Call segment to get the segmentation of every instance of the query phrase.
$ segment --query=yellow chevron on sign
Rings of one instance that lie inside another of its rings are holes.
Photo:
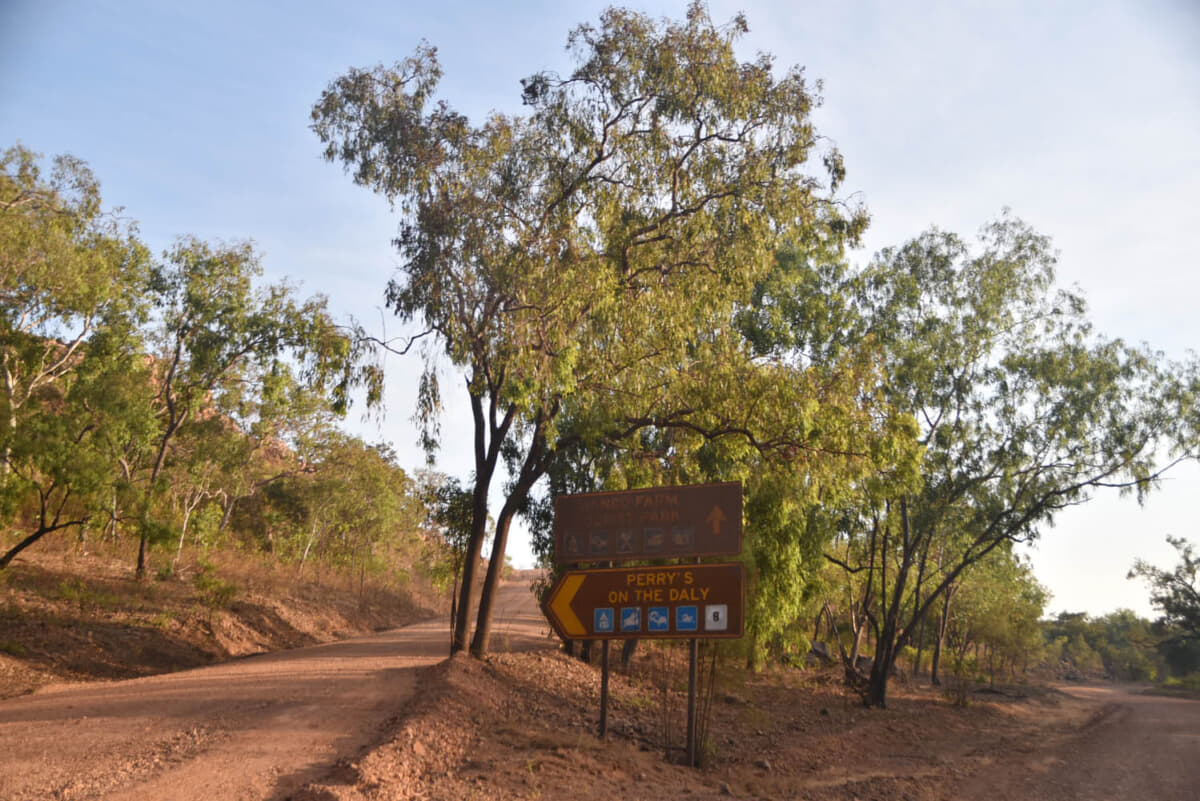
[[[548,606],[553,616],[557,618],[564,633],[569,637],[584,636],[588,632],[583,624],[571,608],[570,604],[587,577],[582,574],[572,574],[565,577],[556,591],[549,601]]]

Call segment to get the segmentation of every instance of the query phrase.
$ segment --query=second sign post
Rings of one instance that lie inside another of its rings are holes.
[[[608,641],[615,639],[690,639],[687,757],[689,765],[695,765],[695,711],[698,639],[741,638],[744,630],[744,567],[738,563],[572,569],[561,574],[543,600],[543,609],[554,630],[565,640],[602,640],[601,737],[607,732]],[[704,556],[738,555],[742,547],[742,494],[738,482],[563,496],[555,498],[555,562],[561,565],[678,559],[695,561]]]

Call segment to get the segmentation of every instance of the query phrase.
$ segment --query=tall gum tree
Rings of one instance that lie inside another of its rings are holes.
[[[886,706],[887,680],[900,648],[914,640],[921,622],[941,606],[964,571],[1004,545],[1035,540],[1063,509],[1086,502],[1103,487],[1144,493],[1172,463],[1168,448],[1181,441],[1180,378],[1155,353],[1096,335],[1087,320],[1084,301],[1075,293],[1054,288],[1055,254],[1048,239],[1007,214],[982,230],[977,250],[953,234],[932,230],[901,246],[883,250],[866,269],[832,282],[825,295],[851,298],[851,304],[821,319],[838,321],[824,330],[807,330],[800,340],[816,339],[824,351],[870,340],[879,348],[887,380],[875,389],[887,402],[916,419],[922,451],[919,482],[905,485],[889,481],[866,482],[854,503],[844,506],[839,524],[840,541],[853,547],[831,549],[827,557],[852,571],[874,570],[877,644],[864,701],[870,706]]]
[[[344,406],[348,386],[361,376],[354,340],[329,316],[324,296],[299,299],[292,287],[284,283],[255,288],[254,281],[261,271],[257,256],[249,243],[216,246],[185,236],[151,270],[150,289],[157,317],[150,336],[155,374],[157,425],[154,440],[146,450],[148,463],[142,501],[137,574],[144,577],[150,534],[157,527],[151,512],[156,495],[164,491],[163,478],[181,429],[201,414],[217,413],[245,403],[248,384],[263,393],[271,384],[261,379],[279,372],[295,373],[296,380],[327,398],[335,409]]]
[[[0,416],[0,486],[11,472],[10,451],[26,406],[39,392],[61,381],[80,366],[89,338],[102,327],[136,325],[139,303],[145,298],[141,280],[149,264],[148,252],[116,212],[104,211],[98,181],[84,163],[66,154],[55,158],[47,176],[37,154],[19,145],[0,153]]]
[[[137,330],[145,307],[144,279],[150,262],[147,251],[117,210],[104,210],[98,181],[84,163],[66,154],[55,158],[47,171],[38,155],[19,145],[0,153],[0,523],[22,527],[21,539],[0,555],[0,568],[48,533],[87,524],[104,505],[98,499],[115,497],[120,480],[111,468],[117,460],[108,435],[137,428],[147,420],[138,398]]]
[[[471,593],[486,528],[488,495],[503,456],[510,468],[470,650],[487,651],[491,608],[512,517],[526,505],[531,489],[565,448],[622,439],[649,425],[753,436],[753,427],[714,411],[714,382],[697,391],[705,360],[715,352],[735,365],[751,355],[729,331],[734,308],[749,300],[755,282],[771,268],[778,243],[788,237],[839,244],[856,238],[866,224],[866,213],[834,196],[843,172],[841,157],[818,138],[808,115],[819,99],[796,68],[777,76],[770,56],[739,62],[733,45],[747,29],[743,17],[715,26],[703,5],[693,4],[682,21],[657,20],[629,10],[609,9],[595,25],[579,25],[567,39],[575,67],[569,75],[540,72],[522,81],[525,116],[494,113],[477,125],[433,96],[442,70],[428,45],[400,64],[349,71],[333,81],[312,109],[312,121],[329,161],[341,162],[356,182],[383,194],[402,215],[396,242],[403,264],[387,288],[388,308],[424,329],[414,339],[431,334],[441,347],[429,348],[418,408],[427,447],[437,444],[437,361],[444,356],[460,373],[472,409],[474,466],[471,529],[451,649],[468,648]],[[725,385],[723,402],[743,388]]]

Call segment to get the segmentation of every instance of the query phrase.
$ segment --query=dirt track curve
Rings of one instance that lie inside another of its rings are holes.
[[[1014,754],[997,755],[996,761],[961,784],[960,798],[1001,801],[1195,801],[1200,798],[1200,700],[1144,695],[1141,687],[1125,685],[1077,686],[1060,686],[1065,693],[1097,704],[1097,710],[1082,728],[1065,731],[1039,742],[1022,744]]]
[[[449,629],[444,621],[429,622],[352,640],[243,659],[208,668],[127,681],[46,689],[34,695],[0,701],[0,800],[17,801],[40,799],[127,801],[153,799],[256,801],[283,797],[370,742],[413,694],[417,669],[441,661],[448,653]],[[547,626],[525,583],[503,585],[497,602],[492,649],[515,650],[548,646]]]

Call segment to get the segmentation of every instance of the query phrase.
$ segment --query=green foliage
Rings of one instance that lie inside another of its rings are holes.
[[[1108,675],[1123,681],[1148,681],[1156,679],[1160,671],[1160,660],[1157,655],[1155,646],[1157,639],[1147,621],[1138,617],[1131,610],[1119,610],[1098,619],[1104,631],[1104,641],[1097,647]]]
[[[1101,676],[1124,681],[1153,681],[1163,670],[1158,651],[1161,638],[1147,621],[1138,617],[1131,610],[1119,610],[1096,619],[1082,613],[1061,613],[1052,620],[1042,623],[1044,636],[1049,646],[1046,650],[1047,657],[1069,676]]]
[[[1129,578],[1140,577],[1151,587],[1151,603],[1162,612],[1162,625],[1171,631],[1173,638],[1181,642],[1200,642],[1200,556],[1193,545],[1182,538],[1168,536],[1167,540],[1178,552],[1180,561],[1173,570],[1165,571],[1139,559],[1130,573]]]
[[[1196,692],[1200,692],[1200,671],[1197,671],[1182,677],[1172,677],[1165,682],[1165,686],[1173,688],[1180,688]]]
[[[255,507],[267,487],[324,459],[346,482],[372,485],[373,491],[356,497],[372,511],[368,516],[343,506],[343,516],[364,518],[365,529],[344,546],[361,570],[376,569],[379,559],[370,548],[397,535],[394,528],[415,530],[418,505],[397,467],[372,473],[368,459],[335,468],[320,448],[335,414],[347,406],[349,387],[366,383],[369,402],[378,391],[378,375],[361,360],[361,345],[329,316],[323,298],[299,299],[287,283],[257,288],[258,259],[248,244],[214,246],[187,236],[154,261],[129,226],[103,208],[97,181],[81,160],[62,155],[45,171],[36,155],[18,145],[0,154],[0,364],[6,379],[0,395],[0,525],[22,535],[0,558],[0,568],[47,533],[84,526],[113,538],[130,529],[140,539],[139,573],[144,571],[148,546],[175,543],[177,557],[188,540],[207,548],[217,545],[238,506]],[[392,482],[396,490],[380,490],[379,481]]]
[[[77,604],[81,613],[85,613],[96,610],[112,610],[120,604],[120,598],[116,594],[98,589],[81,577],[60,582],[55,593],[56,598]]]
[[[299,407],[317,415],[311,396],[326,400],[333,410],[345,409],[347,389],[357,368],[357,355],[349,335],[331,320],[323,296],[300,301],[287,283],[256,289],[253,284],[261,270],[250,244],[213,246],[193,238],[182,238],[151,271],[149,285],[158,318],[150,339],[154,344],[157,428],[141,505],[147,510],[171,470],[192,472],[196,479],[188,484],[202,494],[214,491],[208,466],[216,463],[210,454],[178,448],[190,425],[202,425],[213,410],[244,425],[250,441],[259,446],[285,429],[271,424],[272,414],[281,414],[291,400],[301,399]],[[144,530],[138,557],[138,574],[144,574],[147,540]],[[236,450],[223,456],[226,465],[241,458]]]
[[[965,674],[959,666],[966,657],[967,649],[973,646],[985,649],[986,661],[964,675],[971,675],[978,670],[986,668],[989,678],[994,681],[997,671],[1036,660],[1042,645],[1042,631],[1039,622],[1049,595],[1033,576],[1031,567],[1007,551],[998,549],[963,573],[946,624],[947,642],[956,653],[956,673]]]
[[[837,532],[842,545],[830,552],[849,572],[868,575],[859,609],[878,634],[877,662],[889,663],[969,569],[1011,543],[1034,540],[1062,509],[1087,501],[1099,487],[1119,487],[1142,494],[1164,470],[1157,456],[1180,436],[1181,421],[1172,406],[1179,380],[1154,353],[1094,335],[1080,296],[1054,288],[1055,254],[1048,239],[1007,214],[983,229],[977,249],[956,236],[934,229],[901,246],[883,250],[861,271],[841,271],[794,259],[780,261],[794,275],[771,291],[824,289],[823,295],[847,299],[817,305],[800,299],[786,307],[813,309],[813,324],[783,338],[774,329],[799,315],[754,318],[752,330],[761,342],[801,347],[824,358],[854,348],[877,347],[884,380],[872,389],[882,401],[915,423],[918,454],[916,481],[901,471],[883,470],[841,506]],[[884,704],[887,672],[882,667],[873,672],[868,703]]]
[[[1200,665],[1200,643],[1195,640],[1178,640],[1171,631],[1156,625],[1154,630],[1158,640],[1157,650],[1163,661],[1165,668],[1159,674],[1168,674],[1175,677],[1186,675],[1197,670]]]
[[[460,480],[426,471],[420,478],[419,495],[429,515],[424,522],[425,529],[433,534],[423,565],[425,573],[440,591],[458,583],[466,556],[471,532],[473,505],[472,492],[463,488]]]
[[[118,476],[108,435],[138,418],[129,380],[137,341],[136,330],[144,309],[143,281],[149,258],[130,228],[102,208],[98,182],[83,163],[69,156],[58,156],[49,177],[44,176],[37,155],[17,145],[0,155],[0,298],[0,370],[5,378],[0,387],[0,522],[26,535],[0,558],[0,568],[47,533],[87,524],[99,497],[113,492]]]
[[[442,68],[427,44],[402,63],[348,72],[331,83],[312,110],[313,126],[330,161],[340,162],[357,183],[375,189],[400,211],[400,271],[387,288],[387,305],[405,320],[419,321],[443,346],[428,351],[418,410],[427,447],[437,443],[436,359],[444,356],[463,373],[473,411],[475,454],[472,521],[463,598],[468,601],[473,568],[486,528],[486,500],[499,457],[504,455],[514,479],[498,516],[491,564],[500,570],[511,516],[526,507],[531,488],[563,454],[636,439],[643,429],[676,430],[684,450],[717,436],[742,437],[760,450],[818,449],[824,441],[811,425],[777,427],[787,410],[819,411],[818,402],[784,405],[774,398],[801,394],[805,382],[781,381],[779,368],[758,366],[729,321],[774,263],[774,250],[783,241],[825,242],[829,252],[856,238],[867,222],[865,213],[834,198],[845,170],[835,149],[820,153],[809,113],[818,101],[796,68],[776,77],[769,55],[742,64],[733,53],[745,20],[716,27],[701,4],[691,5],[683,21],[659,21],[626,9],[609,9],[596,25],[580,25],[567,40],[575,66],[571,74],[536,73],[523,81],[527,117],[495,113],[476,125],[434,96]],[[476,645],[485,649],[489,590],[485,588]],[[773,398],[760,406],[743,402],[747,387],[767,391]],[[466,616],[456,623],[456,648],[465,646]]]
[[[177,531],[170,522],[151,517],[144,517],[138,520],[138,528],[139,534],[144,540],[153,545],[164,545],[173,541],[177,535]]]
[[[233,600],[237,593],[237,587],[233,582],[221,578],[217,573],[216,566],[210,561],[201,561],[192,582],[199,601],[205,606],[215,610],[227,607]]]

